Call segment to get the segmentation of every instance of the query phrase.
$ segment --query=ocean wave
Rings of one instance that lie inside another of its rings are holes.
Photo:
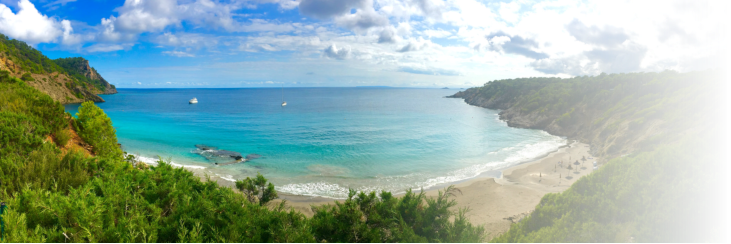
[[[349,189],[340,185],[335,183],[319,182],[312,183],[308,183],[290,184],[275,187],[276,190],[282,192],[298,195],[324,197],[328,198],[343,199],[347,198],[348,193]],[[365,189],[356,189],[359,191],[368,191]]]
[[[136,156],[137,160],[145,163],[151,165],[155,166],[158,165],[158,158],[153,158],[141,156]],[[169,163],[174,167],[182,168],[201,169],[205,169],[208,168],[204,166],[190,165],[185,165],[176,163],[171,160]]]
[[[428,189],[439,186],[474,178],[485,172],[495,170],[501,170],[539,157],[554,151],[566,143],[564,139],[556,137],[555,139],[501,150],[517,150],[501,161],[494,161],[472,165],[464,168],[449,172],[442,176],[430,177],[421,173],[416,173],[404,175],[390,176],[379,176],[374,179],[363,182],[358,182],[361,186],[350,187],[360,192],[380,191],[385,190],[397,194],[403,193],[408,189]],[[336,183],[328,182],[305,183],[292,183],[277,187],[275,188],[279,191],[297,195],[314,196],[341,199],[347,198],[349,187]]]

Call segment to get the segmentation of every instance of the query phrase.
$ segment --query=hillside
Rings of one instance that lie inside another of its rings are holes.
[[[115,86],[107,82],[94,68],[89,65],[89,61],[81,57],[77,57],[75,58],[62,58],[53,60],[56,64],[65,69],[70,76],[83,83],[90,84],[89,89],[92,90],[97,94],[112,94],[117,93]]]
[[[487,108],[500,110],[500,119],[505,120],[509,126],[544,130],[552,134],[578,140],[592,145],[592,154],[608,159],[634,152],[639,149],[650,149],[666,140],[674,140],[685,133],[690,133],[709,121],[712,115],[718,113],[712,105],[718,104],[715,87],[723,86],[714,71],[683,73],[667,71],[659,73],[604,74],[592,77],[577,77],[568,79],[554,78],[525,78],[491,81],[482,86],[461,91],[449,97],[462,98],[469,104]]]
[[[34,48],[21,41],[10,39],[0,33],[0,70],[8,71],[10,76],[18,78],[24,81],[29,85],[47,94],[55,100],[64,104],[73,103],[80,103],[84,101],[105,102],[98,94],[111,94],[116,93],[116,88],[101,77],[94,69],[89,66],[88,61],[81,58],[75,58],[51,60]]]
[[[549,78],[529,78],[493,81],[458,93],[451,97],[464,98],[467,103],[493,109],[500,109],[500,117],[511,126],[546,130],[550,133],[589,143],[594,154],[607,159],[595,172],[580,179],[564,192],[544,196],[531,214],[491,241],[494,242],[728,242],[731,238],[727,232],[729,226],[729,166],[725,158],[728,145],[728,106],[724,92],[725,80],[715,71],[680,73],[667,71],[659,73],[604,74],[593,77],[578,77],[569,79]]]

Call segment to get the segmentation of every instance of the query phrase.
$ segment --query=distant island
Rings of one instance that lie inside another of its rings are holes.
[[[357,88],[391,88],[391,86],[354,86]]]

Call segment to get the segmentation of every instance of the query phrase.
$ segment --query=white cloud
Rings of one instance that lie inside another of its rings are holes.
[[[170,56],[181,57],[196,57],[194,56],[196,55],[185,52],[179,51],[163,51],[162,53]]]
[[[169,25],[179,23],[178,17],[181,7],[177,5],[177,1],[173,0],[126,0],[123,6],[118,8],[119,16],[114,19],[114,25],[116,29],[120,31],[137,32],[139,33],[153,31],[160,31]]]
[[[97,43],[85,48],[85,51],[92,53],[97,52],[110,52],[124,50],[130,47],[132,45],[130,44],[115,44]]]
[[[0,3],[0,32],[12,38],[28,42],[34,44],[44,42],[57,42],[59,37],[65,36],[70,36],[70,26],[67,20],[56,20],[40,13],[30,1],[26,0],[20,0],[18,3],[18,12],[14,13],[8,6]]]
[[[521,6],[520,2],[514,1],[515,2],[510,2],[508,3],[504,2],[500,3],[499,14],[500,14],[500,18],[510,23],[516,22],[520,17],[519,11]]]
[[[452,34],[451,32],[440,29],[435,29],[437,30],[432,29],[428,29],[428,30],[421,31],[423,35],[428,37],[429,38],[435,37],[438,38],[443,38],[451,36]]]

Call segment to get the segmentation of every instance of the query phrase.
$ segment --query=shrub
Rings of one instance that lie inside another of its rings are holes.
[[[279,197],[272,183],[267,184],[267,180],[259,172],[256,177],[257,178],[252,179],[248,177],[243,180],[235,182],[236,188],[242,192],[249,202],[257,204],[261,206],[265,205],[272,200],[273,200]]]
[[[21,77],[22,80],[25,81],[34,81],[34,80],[31,75],[30,73],[24,73]]]
[[[60,128],[53,132],[54,138],[54,142],[60,147],[64,147],[68,142],[71,136],[67,129],[65,128]]]
[[[390,192],[381,192],[377,197],[375,192],[365,193],[358,193],[351,189],[347,200],[342,203],[336,201],[335,206],[326,205],[314,209],[316,212],[312,219],[312,227],[316,239],[321,242],[481,242],[484,237],[484,228],[480,226],[474,226],[468,222],[465,216],[467,209],[460,209],[457,213],[449,209],[457,204],[454,199],[448,199],[460,190],[451,186],[440,192],[437,198],[427,198],[423,192],[416,194],[409,190],[402,198],[394,198]]]
[[[104,157],[121,158],[122,156],[122,152],[118,145],[115,130],[112,125],[111,119],[105,114],[103,110],[90,101],[82,103],[82,105],[78,110],[76,122],[77,131],[82,139],[93,146],[94,153],[98,156]]]

